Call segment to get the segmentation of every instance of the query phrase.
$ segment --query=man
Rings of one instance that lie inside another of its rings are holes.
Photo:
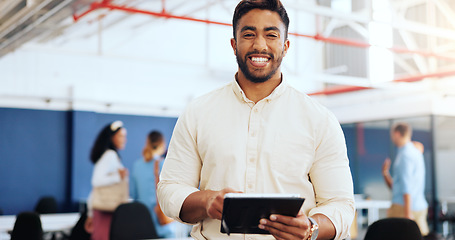
[[[388,212],[388,217],[404,217],[416,221],[421,231],[423,236],[427,235],[429,232],[427,221],[427,212],[428,204],[425,198],[424,192],[425,184],[425,168],[423,154],[423,145],[411,141],[412,133],[412,129],[410,125],[406,123],[397,123],[392,126],[390,134],[392,142],[399,148],[393,166],[393,178],[389,172],[391,162],[388,157],[383,164],[383,175],[387,185],[392,189],[392,205]]]
[[[251,235],[231,234],[229,238],[240,239],[342,239],[347,237],[354,213],[353,188],[343,133],[335,117],[319,104],[304,94],[287,85],[280,71],[281,62],[291,44],[287,38],[289,20],[282,4],[276,0],[243,1],[237,5],[233,18],[233,38],[231,43],[239,68],[234,81],[227,85],[195,100],[189,105],[176,124],[158,186],[158,198],[165,214],[180,221],[195,224],[191,235],[197,239],[227,239],[228,235],[220,233],[220,226],[224,195],[229,192],[258,193],[297,193],[306,199],[297,217],[274,215],[258,223],[259,227],[268,231],[273,235]]]

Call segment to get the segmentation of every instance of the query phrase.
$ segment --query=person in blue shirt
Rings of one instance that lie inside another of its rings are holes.
[[[165,140],[162,134],[158,131],[151,131],[147,137],[145,146],[142,153],[143,157],[139,159],[134,163],[130,180],[130,194],[132,198],[146,205],[150,211],[155,227],[157,234],[160,238],[175,238],[175,227],[176,222],[164,215],[161,210],[159,204],[157,204],[156,191],[156,185],[159,180],[159,174],[163,164],[163,156],[166,150]]]
[[[425,198],[424,192],[425,188],[425,167],[423,155],[423,145],[411,141],[412,133],[412,129],[410,125],[406,123],[397,123],[392,126],[390,134],[392,142],[398,147],[397,154],[392,167],[393,175],[390,175],[391,160],[388,157],[383,164],[383,175],[386,183],[392,191],[392,205],[387,213],[387,217],[398,217],[407,218],[415,221],[419,227],[423,236],[426,236],[429,232],[427,220],[428,203]]]

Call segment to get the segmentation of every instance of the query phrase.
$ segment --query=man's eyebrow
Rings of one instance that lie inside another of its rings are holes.
[[[276,31],[280,32],[280,29],[278,27],[272,26],[270,27],[268,27],[264,28],[264,31]]]
[[[242,32],[249,30],[255,31],[256,29],[256,27],[252,26],[245,26],[241,29],[241,33]]]

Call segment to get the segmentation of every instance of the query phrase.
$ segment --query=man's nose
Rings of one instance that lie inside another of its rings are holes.
[[[264,52],[262,51],[267,51],[267,43],[266,39],[262,36],[257,36],[255,39],[253,45],[254,43],[253,47],[255,51]]]

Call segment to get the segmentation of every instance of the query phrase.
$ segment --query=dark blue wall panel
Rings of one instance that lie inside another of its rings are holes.
[[[81,200],[86,198],[91,188],[90,182],[93,166],[89,159],[89,152],[98,130],[96,125],[97,119],[97,114],[93,112],[87,112],[75,111],[72,115],[73,123],[72,136],[73,134],[72,150],[71,154],[72,158],[71,185],[71,194],[72,202],[78,202]]]
[[[6,214],[16,214],[22,211],[32,211],[40,196],[51,195],[57,198],[61,211],[72,211],[77,210],[77,202],[86,199],[91,189],[90,183],[93,166],[89,159],[90,150],[97,134],[108,123],[117,120],[122,120],[128,132],[126,149],[119,152],[126,168],[131,169],[133,162],[141,156],[142,149],[148,132],[155,129],[161,131],[169,142],[173,129],[177,119],[172,117],[160,117],[97,113],[81,111],[58,111],[0,108],[0,208]]]
[[[61,207],[65,199],[65,179],[67,164],[67,153],[68,149],[67,142],[67,113],[59,111],[48,111],[0,108],[0,208],[7,214],[13,214],[27,210],[33,210],[35,204],[42,195],[54,195]]]
[[[354,124],[343,124],[342,127],[345,137],[346,145],[347,149],[347,153],[349,160],[349,164],[354,184],[354,192],[356,193],[360,191],[357,188],[358,184],[356,184],[358,181],[358,166],[357,155],[356,134],[356,125]]]

